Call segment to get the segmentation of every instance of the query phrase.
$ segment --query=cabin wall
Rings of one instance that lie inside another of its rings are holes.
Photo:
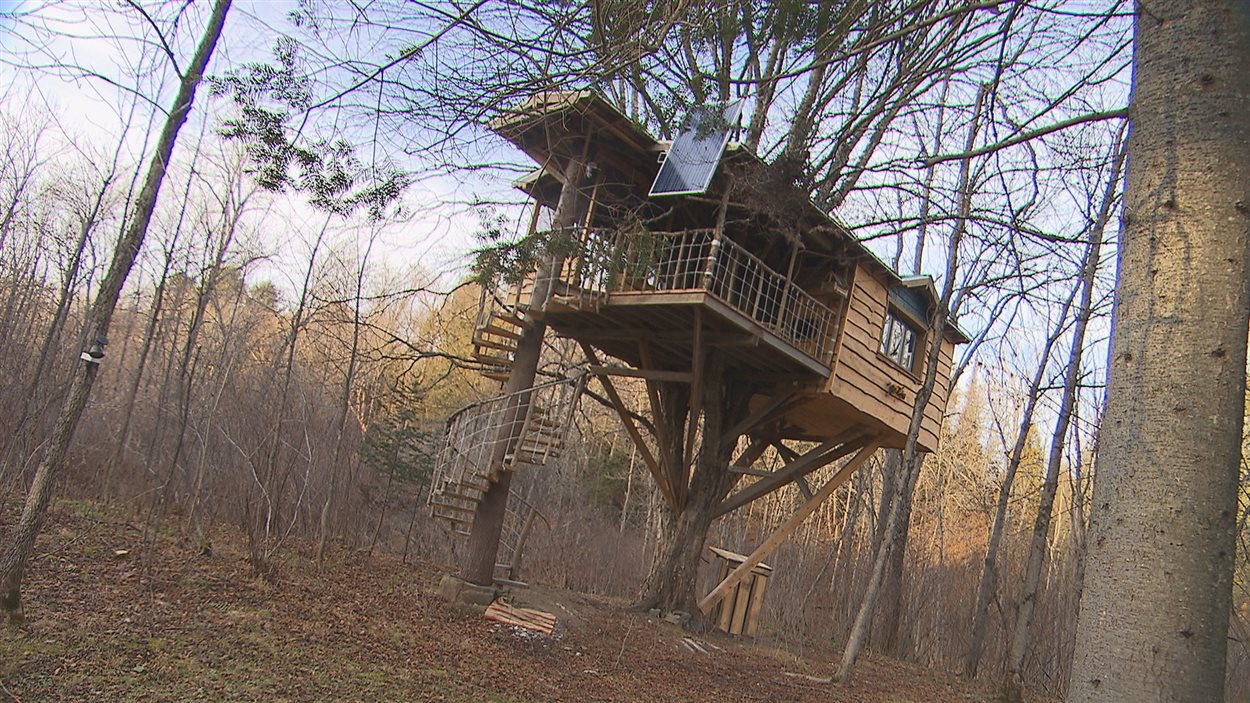
[[[905,436],[910,422],[913,402],[925,372],[922,360],[915,375],[909,373],[879,353],[887,308],[887,284],[862,266],[857,268],[850,287],[846,316],[837,345],[833,371],[824,389],[871,416],[892,430]],[[944,339],[941,348],[935,386],[930,401],[927,405],[918,443],[922,449],[931,451],[936,449],[949,389],[950,370],[954,346],[953,342]],[[919,340],[916,353],[923,356],[927,340]]]

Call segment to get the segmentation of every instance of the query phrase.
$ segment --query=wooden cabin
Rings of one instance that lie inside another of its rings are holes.
[[[721,351],[735,375],[755,384],[800,387],[801,402],[788,404],[778,425],[784,439],[823,441],[855,430],[879,436],[881,446],[903,446],[923,368],[937,293],[929,276],[902,277],[860,244],[844,226],[815,206],[783,166],[768,164],[732,141],[718,149],[706,171],[708,183],[662,195],[650,194],[671,144],[658,140],[593,92],[543,94],[491,126],[543,167],[516,182],[541,205],[554,209],[560,198],[563,165],[573,157],[586,164],[588,200],[556,276],[543,318],[559,334],[589,344],[641,373],[691,373],[695,337]],[[952,324],[942,338],[935,390],[926,406],[918,446],[925,451],[935,450],[948,393],[953,348],[968,339]],[[768,393],[759,394],[754,405],[769,403]]]

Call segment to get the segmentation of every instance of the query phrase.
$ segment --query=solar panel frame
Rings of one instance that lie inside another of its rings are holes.
[[[739,100],[726,103],[712,103],[692,107],[683,120],[682,127],[672,143],[651,187],[649,197],[700,194],[708,191],[732,132],[736,130],[743,103]],[[718,124],[708,126],[709,117],[715,119]]]

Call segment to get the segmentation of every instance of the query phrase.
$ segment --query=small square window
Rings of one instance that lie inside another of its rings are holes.
[[[916,342],[919,336],[917,330],[891,310],[886,316],[882,337],[881,353],[911,373],[915,368],[915,360]]]

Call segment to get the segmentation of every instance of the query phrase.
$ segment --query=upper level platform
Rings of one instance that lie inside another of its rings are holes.
[[[605,352],[640,367],[690,368],[695,328],[706,337],[703,341],[721,348],[731,365],[759,373],[794,374],[815,380],[829,376],[838,321],[834,311],[740,245],[708,228],[675,232],[653,232],[633,234],[586,232],[562,268],[546,310],[547,323],[564,335],[590,342]]]

